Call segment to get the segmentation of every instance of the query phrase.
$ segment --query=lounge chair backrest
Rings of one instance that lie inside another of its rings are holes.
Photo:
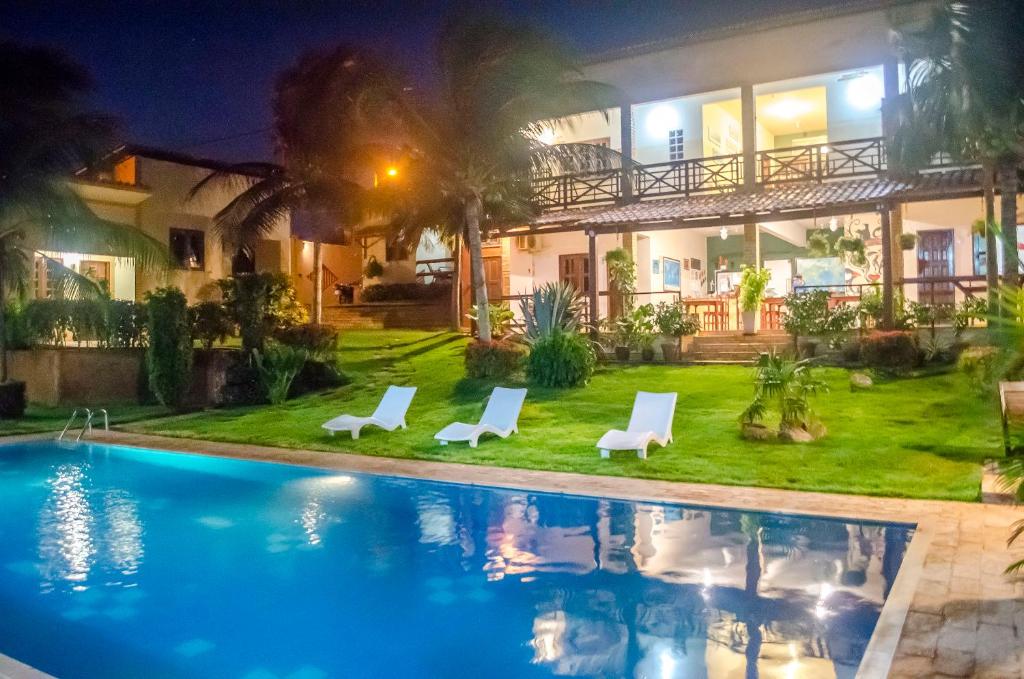
[[[391,385],[386,391],[373,415],[375,419],[390,423],[402,422],[416,392],[416,387],[402,387]]]
[[[492,392],[479,424],[487,424],[495,427],[500,430],[505,431],[509,430],[516,426],[519,414],[527,393],[527,389],[512,389],[500,387],[495,387]]]
[[[638,391],[636,397],[628,428],[629,432],[642,432],[651,431],[661,438],[665,438],[671,435],[672,425],[677,398],[677,393],[655,393]]]

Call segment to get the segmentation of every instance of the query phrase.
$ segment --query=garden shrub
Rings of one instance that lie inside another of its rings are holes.
[[[188,395],[192,373],[192,343],[189,325],[187,299],[182,291],[173,287],[165,287],[146,294],[148,317],[148,335],[150,339],[147,355],[147,370],[151,389],[161,404],[174,408],[182,408]]]
[[[899,374],[909,371],[919,363],[920,353],[914,334],[910,332],[897,330],[895,331],[874,331],[861,340],[861,359],[865,365]]]
[[[524,352],[522,345],[508,340],[494,340],[489,342],[472,342],[466,347],[465,358],[466,373],[468,377],[482,379],[505,379],[518,371],[522,363]]]
[[[1002,361],[1000,353],[996,347],[986,346],[966,348],[959,356],[957,365],[960,371],[966,376],[971,387],[977,393],[993,392],[996,384],[1002,373]]]
[[[555,332],[533,343],[526,365],[527,376],[533,382],[546,387],[564,388],[578,386],[588,382],[594,371],[596,364],[596,355],[592,343],[582,335],[577,333]]]
[[[862,343],[860,337],[855,337],[848,340],[842,347],[840,351],[840,355],[844,363],[848,365],[856,365],[860,364],[861,360]]]
[[[327,325],[319,325],[312,323],[307,323],[277,330],[274,334],[274,338],[279,342],[286,345],[307,350],[313,356],[322,360],[337,351],[340,335],[338,329]]]
[[[351,382],[339,369],[334,361],[327,361],[308,358],[295,377],[288,392],[288,397],[293,398],[311,392],[343,386]]]
[[[125,300],[109,300],[105,300],[105,342],[107,346],[115,348],[131,348],[144,346],[146,342],[147,311],[144,305],[133,301]]]
[[[5,323],[4,327],[7,350],[30,349],[36,340],[36,336],[28,321],[28,318],[23,305],[16,302],[7,306],[4,311],[5,317]]]
[[[378,284],[364,287],[359,299],[363,302],[407,301],[422,300],[435,300],[449,297],[451,293],[451,284],[446,282],[436,282],[431,284],[415,283]]]
[[[232,352],[232,361],[225,370],[224,383],[220,389],[218,397],[218,404],[227,407],[266,403],[267,397],[259,372],[255,366],[251,355],[240,351]]]
[[[262,349],[266,340],[274,331],[308,322],[308,315],[304,306],[298,301],[295,290],[287,276],[279,273],[247,273],[216,281],[223,297],[225,307],[232,321],[238,325],[244,352],[248,355],[255,349]]]
[[[293,381],[303,367],[309,357],[309,353],[304,349],[290,346],[275,342],[268,342],[262,351],[257,349],[252,352],[253,360],[270,403],[276,405],[284,402],[287,398],[292,385]]]
[[[234,333],[235,326],[224,306],[217,302],[208,302],[199,303],[189,307],[189,319],[192,339],[200,342],[203,348],[210,349],[216,341],[223,342]]]
[[[22,381],[12,380],[5,382],[0,382],[0,419],[20,419],[24,414],[27,405],[26,396],[26,383]]]
[[[64,346],[66,336],[70,330],[71,322],[67,300],[56,298],[51,299],[37,299],[29,301],[24,310],[26,324],[31,334],[45,344],[56,346]]]

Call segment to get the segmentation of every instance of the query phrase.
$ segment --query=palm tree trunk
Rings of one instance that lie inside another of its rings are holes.
[[[466,226],[468,246],[470,253],[471,271],[477,311],[478,340],[482,342],[490,342],[492,338],[488,311],[489,307],[482,252],[482,241],[480,229],[480,219],[482,208],[481,201],[477,196],[467,202],[465,209]]]
[[[985,218],[986,250],[986,283],[989,315],[994,316],[998,314],[999,307],[998,300],[998,276],[999,266],[997,254],[997,240],[996,231],[994,227],[995,216],[994,173],[991,167],[986,166],[983,170],[983,183]]]
[[[999,165],[999,178],[1001,206],[1000,220],[1004,242],[1003,256],[1004,266],[1004,283],[1011,287],[1017,287],[1019,282],[1019,259],[1016,228],[1017,218],[1016,198],[1017,194],[1017,169],[1016,162],[1003,160]]]
[[[323,260],[322,243],[319,241],[314,241],[313,246],[313,261],[314,275],[313,284],[314,288],[313,293],[313,323],[319,326],[322,322],[323,290]]]
[[[452,254],[453,260],[452,279],[450,301],[450,326],[452,331],[458,331],[461,324],[460,304],[461,300],[461,250],[462,246],[460,237],[457,233],[452,240]]]

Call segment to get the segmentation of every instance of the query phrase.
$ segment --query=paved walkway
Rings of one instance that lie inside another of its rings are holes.
[[[397,459],[208,442],[115,432],[98,432],[94,438],[122,444],[309,465],[347,470],[580,494],[877,520],[915,522],[918,528],[858,676],[867,677],[989,677],[1003,679],[1024,679],[1024,580],[1010,580],[1001,574],[1008,562],[1024,557],[1024,545],[1008,552],[1005,542],[1011,524],[1024,516],[1021,509],[1004,505],[892,499],[754,488],[668,482]]]

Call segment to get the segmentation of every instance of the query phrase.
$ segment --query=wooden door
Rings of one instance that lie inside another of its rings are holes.
[[[918,246],[917,251],[919,278],[951,278],[954,274],[954,237],[953,230],[928,230],[918,232]],[[919,302],[932,305],[951,305],[955,303],[954,283],[948,281],[920,284],[918,295]]]
[[[568,283],[574,286],[577,291],[584,295],[588,295],[590,291],[589,276],[589,256],[585,254],[559,255],[559,278],[561,282]]]
[[[500,256],[483,257],[483,265],[487,290],[488,299],[490,303],[496,303],[499,298],[503,296],[502,285],[502,262]]]

